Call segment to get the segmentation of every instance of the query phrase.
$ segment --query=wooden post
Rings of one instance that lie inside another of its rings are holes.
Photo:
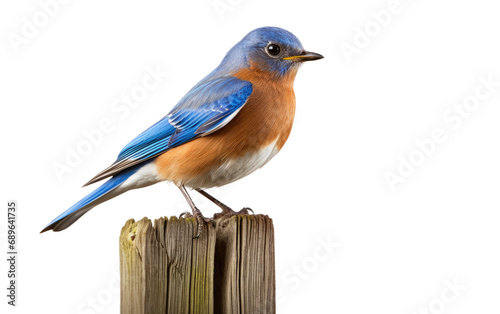
[[[222,217],[217,220],[217,228],[205,225],[201,237],[193,240],[197,225],[195,219],[162,218],[155,220],[153,226],[150,220],[145,218],[137,222],[129,220],[122,229],[120,239],[121,313],[145,313],[149,314],[162,313],[241,313],[275,313],[274,229],[272,221],[269,217],[261,215],[240,215],[231,217]]]
[[[215,313],[275,313],[275,271],[274,248],[274,230],[272,221],[268,216],[258,215],[238,215],[228,219],[224,217],[217,221],[217,232],[215,262]]]

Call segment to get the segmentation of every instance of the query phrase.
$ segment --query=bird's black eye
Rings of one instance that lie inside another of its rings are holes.
[[[267,46],[267,51],[271,56],[275,56],[279,54],[281,50],[280,46],[279,46],[275,44],[271,44]]]

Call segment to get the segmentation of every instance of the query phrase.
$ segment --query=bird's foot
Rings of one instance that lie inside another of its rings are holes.
[[[216,227],[216,223],[214,219],[210,218],[204,217],[199,209],[195,208],[195,209],[192,214],[189,212],[180,213],[179,218],[181,218],[184,216],[187,218],[194,218],[197,220],[198,224],[197,232],[196,236],[192,237],[195,239],[200,237],[203,228],[203,224],[206,223],[211,223],[213,227]]]
[[[245,207],[239,211],[235,211],[230,208],[226,206],[222,209],[224,210],[220,213],[216,213],[214,216],[216,219],[220,217],[225,216],[230,217],[236,215],[248,215],[250,211],[253,215],[254,213],[254,212],[251,208]]]

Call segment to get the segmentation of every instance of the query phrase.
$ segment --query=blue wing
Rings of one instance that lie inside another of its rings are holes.
[[[252,83],[229,76],[200,82],[190,91],[183,98],[172,110],[169,114],[138,136],[123,148],[115,162],[84,185],[88,185],[114,175],[128,168],[149,160],[163,153],[169,149],[183,144],[197,138],[214,132],[226,125],[238,112],[243,106],[252,92]]]

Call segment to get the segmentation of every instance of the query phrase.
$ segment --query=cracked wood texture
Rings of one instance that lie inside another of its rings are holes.
[[[239,215],[230,217],[222,217],[216,220],[217,229],[205,224],[200,239],[193,239],[197,229],[197,223],[194,219],[162,218],[155,220],[153,225],[149,219],[145,218],[137,222],[129,220],[122,229],[120,241],[121,313],[145,313],[149,314],[162,313],[241,313],[276,313],[275,303],[274,230],[272,220],[266,215]]]

